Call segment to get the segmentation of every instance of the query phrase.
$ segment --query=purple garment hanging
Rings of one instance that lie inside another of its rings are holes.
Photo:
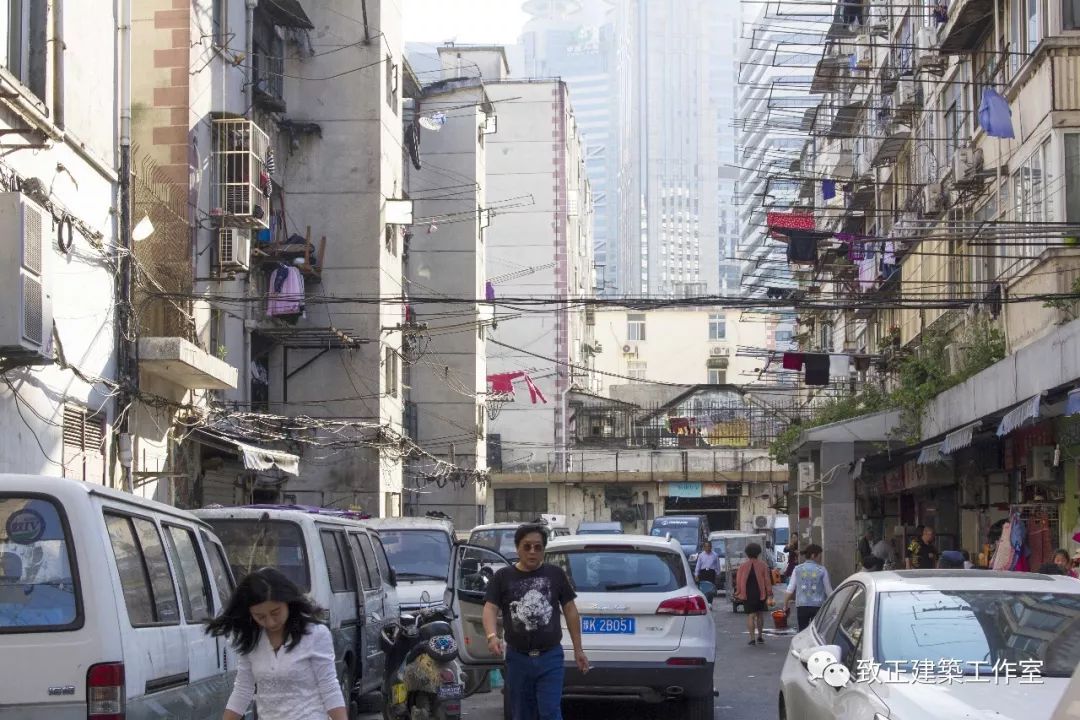
[[[298,268],[292,266],[276,269],[272,280],[267,311],[267,315],[272,317],[300,314],[303,310],[304,294],[305,290],[303,277]],[[278,285],[279,274],[284,274],[283,281]],[[280,286],[280,291],[276,290]]]

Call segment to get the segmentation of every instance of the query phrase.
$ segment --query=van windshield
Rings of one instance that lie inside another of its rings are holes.
[[[77,579],[71,565],[71,543],[56,504],[52,500],[15,496],[0,496],[0,633],[19,633],[80,627],[81,619]]]
[[[487,548],[495,551],[511,561],[516,561],[518,556],[514,540],[517,527],[493,529],[474,530],[469,539],[469,544]]]
[[[390,564],[399,578],[406,579],[425,579],[445,581],[448,577],[450,558],[451,541],[447,533],[434,530],[379,530],[379,534],[389,559]]]
[[[280,571],[307,593],[311,587],[302,529],[294,522],[271,520],[263,521],[257,518],[246,519],[207,519],[224,546],[234,576],[238,582],[251,572],[262,567],[272,567]]]

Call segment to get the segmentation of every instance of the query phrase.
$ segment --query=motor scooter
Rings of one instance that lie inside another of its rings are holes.
[[[387,626],[381,633],[383,646],[386,656],[386,675],[384,681],[384,720],[458,720],[461,715],[461,703],[465,694],[465,675],[458,657],[458,647],[452,631],[450,610],[442,606],[421,610],[415,614],[403,614],[398,622]]]

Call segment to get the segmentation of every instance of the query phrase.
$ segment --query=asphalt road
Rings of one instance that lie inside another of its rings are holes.
[[[715,678],[716,701],[714,717],[718,720],[777,720],[776,700],[779,688],[779,674],[785,659],[791,635],[769,634],[773,623],[767,614],[766,641],[763,646],[749,646],[745,616],[732,614],[730,606],[722,596],[716,599],[713,611],[717,632],[717,656]],[[606,703],[589,706],[577,706],[564,712],[565,720],[586,720],[606,718],[663,719],[671,716],[664,705],[656,706]],[[500,688],[488,693],[475,695],[464,701],[462,711],[465,720],[502,720],[502,696]],[[369,716],[373,720],[380,716]]]

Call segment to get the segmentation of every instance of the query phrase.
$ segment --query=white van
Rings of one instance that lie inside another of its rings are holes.
[[[197,720],[219,719],[231,691],[236,660],[226,640],[205,635],[203,623],[221,610],[234,587],[223,549],[208,526],[183,510],[98,486],[62,478],[0,474],[0,657],[4,668],[0,682],[0,720],[86,720],[90,718],[176,717]]]
[[[259,506],[195,510],[194,514],[209,524],[221,539],[234,575],[239,579],[257,568],[270,566],[281,571],[309,595],[317,605],[329,611],[328,624],[334,639],[338,676],[345,696],[350,704],[350,717],[356,717],[362,696],[382,691],[385,665],[385,654],[380,638],[382,628],[398,620],[400,610],[395,586],[396,579],[378,535],[359,520],[344,517],[340,512],[312,508]]]
[[[387,553],[391,567],[395,572],[401,612],[410,613],[433,606],[442,604],[449,570],[451,551],[455,541],[453,522],[447,519],[428,517],[372,518],[361,522],[376,530]]]

